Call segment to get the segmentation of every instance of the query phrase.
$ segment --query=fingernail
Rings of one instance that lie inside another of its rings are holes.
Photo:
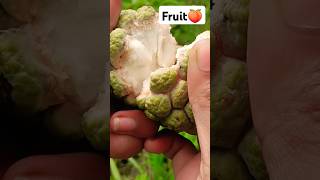
[[[298,0],[281,0],[280,2],[279,0],[281,12],[283,13],[284,19],[288,25],[299,28],[306,29],[320,29],[320,22],[319,20],[320,16],[320,12],[318,9],[320,6],[320,1],[318,0],[302,0],[304,1]]]
[[[126,117],[116,117],[114,120],[113,129],[114,131],[121,132],[125,132],[133,130],[136,128],[136,123],[134,119]]]
[[[206,72],[209,72],[210,70],[210,45],[208,43],[204,42],[200,42],[198,43],[202,43],[197,46],[196,53],[197,63],[199,70]]]

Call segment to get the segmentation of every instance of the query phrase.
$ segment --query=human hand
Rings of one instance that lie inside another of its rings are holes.
[[[197,133],[199,140],[200,148],[200,152],[197,152],[192,143],[183,138],[174,132],[165,130],[159,133],[156,137],[148,138],[144,144],[144,147],[147,151],[155,153],[164,153],[165,155],[173,160],[173,166],[176,180],[180,180],[210,179],[210,40],[204,40],[198,42],[192,50],[190,54],[188,70],[188,88],[189,100],[192,106],[193,111],[197,128]]]
[[[302,1],[253,1],[251,7],[248,40],[248,69],[251,105],[254,125],[262,145],[264,158],[269,172],[270,179],[319,179],[320,155],[320,126],[319,122],[320,116],[320,90],[319,86],[320,72],[320,43],[320,14],[318,10],[320,2],[316,0]]]

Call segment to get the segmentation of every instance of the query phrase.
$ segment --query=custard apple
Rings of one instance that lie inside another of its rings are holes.
[[[195,44],[199,41],[210,38],[210,32],[206,31],[198,35],[192,44],[183,46],[179,46],[170,31],[172,26],[158,23],[158,14],[153,7],[148,6],[144,6],[136,10],[122,10],[120,16],[117,28],[110,33],[110,51],[112,70],[110,73],[110,83],[113,95],[124,99],[124,101],[144,111],[145,115],[150,119],[155,121],[167,128],[176,131],[185,131],[191,134],[195,134],[196,130],[191,107],[188,101],[187,70],[188,66],[189,52]]]

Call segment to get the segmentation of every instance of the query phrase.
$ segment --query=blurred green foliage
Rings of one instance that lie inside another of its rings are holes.
[[[111,180],[174,180],[173,170],[171,161],[167,159],[164,155],[153,154],[151,153],[143,152],[127,160],[118,160],[110,159]]]
[[[157,11],[159,7],[159,6],[166,5],[171,5],[175,6],[182,5],[202,5],[206,6],[206,24],[202,25],[172,25],[172,29],[171,31],[173,35],[176,39],[178,43],[178,44],[183,45],[188,44],[194,41],[195,37],[202,32],[206,30],[210,30],[210,1],[208,0],[177,0],[179,1],[173,0],[123,0],[122,3],[122,8],[125,9],[135,9],[135,10],[142,6],[147,5],[153,6]]]

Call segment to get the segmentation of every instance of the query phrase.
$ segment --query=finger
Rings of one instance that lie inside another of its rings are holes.
[[[144,144],[144,147],[146,151],[154,153],[163,153],[169,158],[173,160],[173,165],[175,173],[178,173],[186,164],[196,156],[197,152],[192,143],[174,132],[168,130],[164,130],[159,133],[156,137],[147,139]],[[200,166],[195,166],[198,167]]]
[[[210,40],[204,40],[197,43],[191,51],[189,59],[188,74],[188,86],[189,100],[192,107],[193,112],[195,119],[201,152],[201,159],[202,157],[201,166],[202,174],[209,177],[210,167],[210,111]]]
[[[138,153],[143,149],[143,145],[144,141],[145,140],[141,139],[126,135],[124,135],[112,134],[114,133],[110,134],[110,157],[118,159],[126,159]]]
[[[87,153],[77,153],[73,154],[53,155],[34,156],[23,159],[17,162],[9,168],[5,175],[3,179],[6,180],[21,179],[44,180],[52,180],[56,179],[65,180],[75,179],[82,180],[92,179],[103,180],[107,178],[106,170],[107,168],[107,162],[105,158],[101,156],[95,154]]]
[[[195,46],[191,51],[189,60],[188,73],[188,86],[189,100],[192,106],[194,112],[195,118],[198,122],[196,123],[205,123],[208,125],[210,114],[210,40],[205,40],[198,42]]]
[[[118,134],[128,135],[140,138],[144,138],[154,136],[158,130],[158,125],[153,121],[147,118],[146,117],[142,111],[136,110],[132,110],[128,111],[119,111],[112,115],[110,122],[110,126],[111,132]]]
[[[121,0],[110,0],[110,31],[116,26],[118,19],[118,18],[120,14],[121,6]]]

